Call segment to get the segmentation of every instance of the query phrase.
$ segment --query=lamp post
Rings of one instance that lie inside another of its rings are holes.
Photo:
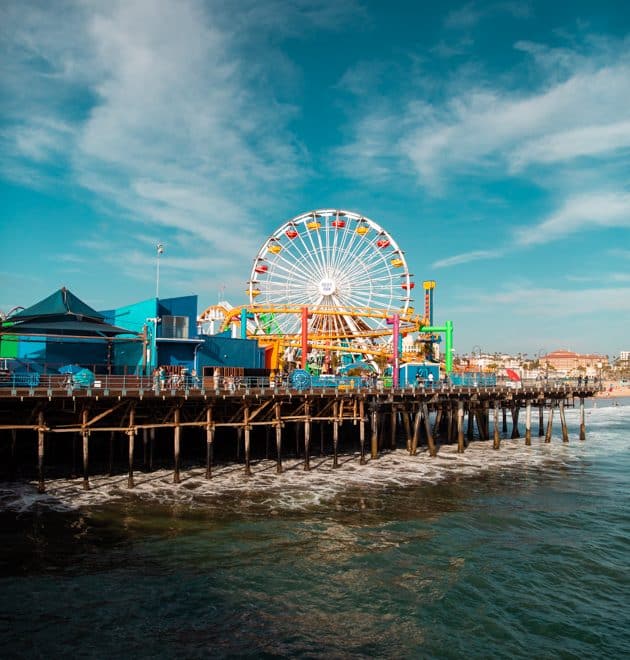
[[[156,258],[156,298],[159,299],[159,289],[160,267],[160,257],[164,252],[164,245],[159,241],[156,246],[157,253]]]

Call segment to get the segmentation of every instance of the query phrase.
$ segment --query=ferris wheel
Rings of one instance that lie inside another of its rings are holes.
[[[358,337],[372,339],[388,333],[385,313],[407,315],[413,314],[411,292],[414,286],[403,252],[390,234],[375,222],[359,214],[344,210],[322,209],[302,214],[284,223],[266,240],[255,257],[248,285],[248,293],[258,333],[291,336],[300,334],[301,320],[294,310],[300,307],[307,307],[311,315],[309,322],[309,335],[349,341]]]

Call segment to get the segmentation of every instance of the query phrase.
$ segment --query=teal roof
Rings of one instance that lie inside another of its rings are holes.
[[[28,308],[10,316],[10,321],[24,321],[36,318],[41,319],[48,317],[68,316],[73,317],[77,320],[93,320],[99,322],[103,322],[105,317],[85,303],[63,286],[51,295]]]

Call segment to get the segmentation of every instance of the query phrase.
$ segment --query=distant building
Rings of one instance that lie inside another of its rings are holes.
[[[565,349],[559,349],[541,357],[540,360],[541,366],[551,368],[558,372],[569,373],[576,370],[597,370],[608,364],[607,357],[599,354],[581,354]]]
[[[619,358],[620,362],[626,362],[630,361],[630,351],[620,351]]]

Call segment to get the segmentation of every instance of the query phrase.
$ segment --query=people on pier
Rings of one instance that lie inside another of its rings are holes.
[[[193,369],[190,373],[190,387],[193,389],[198,389],[200,386],[200,380],[197,373],[195,369]]]
[[[579,388],[580,386],[581,388],[583,379],[581,373],[578,377],[577,382]]]
[[[158,370],[158,374],[159,388],[160,391],[164,389],[166,385],[166,379],[167,377],[165,369],[161,365]]]

